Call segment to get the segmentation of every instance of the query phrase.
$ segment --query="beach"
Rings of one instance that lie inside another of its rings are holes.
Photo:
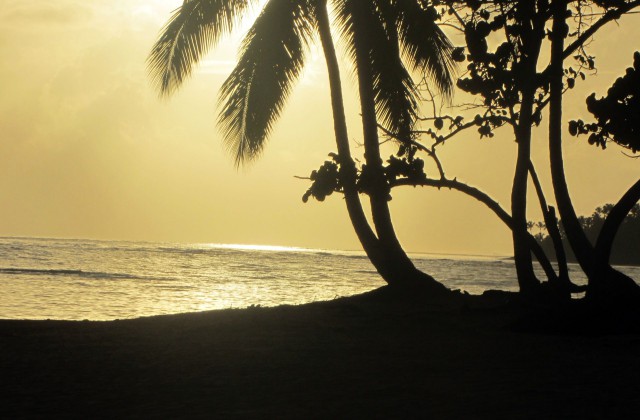
[[[296,306],[237,309],[104,322],[32,321],[0,321],[0,412],[2,418],[90,417],[137,418],[405,418],[632,418],[639,410],[640,334],[567,334],[524,331],[516,327],[523,313],[507,303],[514,296],[500,293],[497,297],[425,302],[421,297],[396,296],[384,288],[363,295]]]

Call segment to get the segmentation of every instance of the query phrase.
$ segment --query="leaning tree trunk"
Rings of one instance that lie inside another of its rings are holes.
[[[523,295],[530,296],[538,292],[540,284],[534,273],[531,249],[528,243],[527,220],[526,216],[528,172],[531,149],[531,134],[533,95],[532,89],[525,89],[523,93],[523,98],[520,111],[520,118],[516,127],[517,157],[511,196],[511,214],[513,221],[512,235],[514,250],[514,258],[520,290]]]
[[[550,283],[561,298],[569,299],[573,290],[578,288],[570,282],[567,260],[565,251],[558,226],[558,222],[554,207],[548,205],[539,179],[532,162],[530,162],[529,171],[537,194],[547,231],[552,242],[558,266],[558,276],[549,278]]]
[[[329,76],[335,136],[340,164],[340,177],[348,213],[357,236],[365,252],[378,272],[387,283],[391,285],[403,284],[406,280],[401,271],[399,271],[394,259],[388,252],[388,247],[382,246],[382,242],[376,237],[367,220],[359,198],[356,182],[356,167],[351,156],[343,101],[339,67],[334,45],[331,35],[328,15],[325,1],[319,0],[317,10],[318,28],[325,57]]]
[[[581,226],[570,197],[564,169],[562,147],[562,112],[564,41],[569,32],[566,25],[567,3],[563,0],[557,0],[552,3],[553,13],[553,21],[551,37],[550,89],[549,116],[549,145],[552,181],[557,204],[568,241],[572,248],[578,262],[588,278],[588,285],[587,296],[590,300],[614,306],[618,302],[629,300],[636,301],[640,296],[640,288],[632,279],[612,268],[610,264],[597,254]],[[608,236],[609,229],[604,233]]]
[[[351,156],[343,101],[341,81],[337,57],[330,31],[330,27],[326,5],[326,1],[319,1],[317,12],[318,28],[328,71],[334,127],[334,130],[340,163],[340,175],[349,216],[355,231],[365,251],[372,261],[376,260],[378,241],[367,220],[361,204],[355,184],[356,176],[355,164]]]
[[[617,232],[620,226],[629,212],[640,199],[640,179],[621,197],[606,218],[598,237],[595,248],[595,258],[598,265],[604,273],[605,283],[596,297],[601,300],[612,300],[614,304],[619,304],[620,301],[629,301],[632,306],[637,306],[638,300],[640,300],[640,286],[627,276],[612,268],[610,264],[610,258],[614,240]]]
[[[395,284],[406,286],[421,286],[436,291],[444,291],[445,287],[427,274],[417,269],[405,252],[398,239],[392,221],[389,207],[390,187],[385,177],[383,163],[381,156],[373,89],[373,81],[369,65],[363,54],[356,54],[356,61],[363,129],[368,190],[373,220],[376,231],[385,254],[385,263],[389,265],[396,274]]]
[[[633,207],[640,199],[640,179],[634,183],[614,206],[607,216],[598,236],[595,248],[596,256],[597,260],[603,264],[609,264],[614,240],[617,233],[627,214],[631,211]]]
[[[580,265],[591,282],[598,280],[594,278],[595,268],[593,261],[593,249],[585,233],[580,224],[569,194],[564,169],[562,150],[562,105],[563,83],[563,60],[564,40],[567,35],[565,16],[567,9],[566,1],[553,1],[553,23],[551,37],[551,61],[549,75],[551,80],[550,85],[549,120],[549,146],[552,181],[557,205],[568,240]]]

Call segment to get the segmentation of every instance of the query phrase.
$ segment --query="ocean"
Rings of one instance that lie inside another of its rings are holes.
[[[220,309],[305,303],[361,293],[384,285],[363,252],[243,245],[162,243],[30,238],[0,238],[0,319],[109,320]],[[450,288],[477,294],[489,289],[518,290],[513,261],[507,257],[431,254],[411,254],[415,264]],[[576,266],[571,266],[572,280],[584,284],[585,280]],[[640,279],[640,267],[620,267],[635,279]]]

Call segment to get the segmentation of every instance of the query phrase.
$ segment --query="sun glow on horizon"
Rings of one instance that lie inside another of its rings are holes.
[[[364,255],[341,196],[336,193],[323,202],[303,203],[300,198],[309,185],[301,179],[319,166],[336,147],[326,63],[317,35],[308,47],[304,72],[300,74],[260,159],[238,170],[226,148],[217,125],[219,89],[236,65],[242,39],[268,1],[255,0],[231,34],[225,34],[195,68],[187,83],[168,100],[160,100],[149,77],[145,59],[163,27],[183,0],[95,0],[87,3],[76,0],[6,0],[0,13],[0,41],[7,59],[0,64],[0,77],[3,81],[0,156],[0,236],[47,238],[90,238],[119,241],[152,241],[185,244],[204,251],[213,247],[232,250],[276,252],[335,252]],[[413,254],[512,255],[512,233],[486,206],[455,191],[404,188],[394,190],[391,205],[394,225],[404,249]],[[577,214],[588,215],[599,205],[616,201],[637,178],[637,160],[627,159],[613,148],[603,152],[581,140],[566,141],[566,170]],[[507,209],[510,201],[515,145],[506,129],[493,138],[479,141],[472,129],[467,138],[449,142],[439,155],[448,176],[463,180],[485,192]],[[640,32],[640,15],[625,17],[625,24],[601,31],[591,46],[601,65],[596,76],[579,82],[566,99],[566,119],[587,118],[584,98],[593,91],[600,97],[629,64]],[[333,33],[340,61],[345,111],[354,158],[362,162],[362,129],[358,89],[350,60],[336,25]],[[540,138],[532,149],[532,158],[541,169],[549,165],[544,123],[535,133]],[[533,188],[528,213],[530,221],[542,220]],[[543,188],[551,198],[552,186],[548,171],[539,170]],[[398,150],[390,141],[381,149],[385,158]],[[369,214],[367,198],[362,196],[365,211]],[[438,173],[431,162],[427,173]]]
[[[221,244],[215,243],[213,244],[206,244],[205,243],[206,247],[218,249],[240,250],[247,251],[259,251],[282,252],[307,252],[312,250],[306,248],[285,246],[271,245],[240,244]]]

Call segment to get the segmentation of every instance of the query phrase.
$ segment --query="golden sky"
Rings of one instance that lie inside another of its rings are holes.
[[[212,52],[184,88],[168,100],[159,100],[147,77],[145,59],[161,27],[181,0],[5,0],[0,11],[0,47],[4,57],[0,63],[0,235],[253,244],[349,249],[360,249],[340,196],[333,196],[323,203],[300,201],[308,183],[293,176],[307,176],[335,149],[324,61],[319,51],[311,51],[308,68],[283,113],[261,159],[237,171],[215,125],[217,90],[234,64],[238,38],[226,39]],[[399,237],[409,251],[508,255],[511,251],[511,236],[494,215],[481,205],[457,192],[410,189],[393,192],[392,210]],[[590,214],[596,206],[616,200],[638,177],[638,160],[626,158],[614,146],[604,152],[568,137],[565,156],[570,186],[578,213]],[[508,209],[515,148],[508,134],[481,141],[475,135],[449,142],[441,152],[448,175],[481,187]],[[601,94],[632,60],[633,40],[640,39],[640,18],[633,16],[597,36],[592,46],[598,58],[599,74],[580,85],[568,99],[567,118],[584,115],[584,97],[593,90]],[[355,145],[361,135],[353,80],[345,64],[343,79],[346,86],[350,136]],[[533,153],[551,202],[544,133],[542,129]],[[531,219],[538,220],[537,201],[530,199]]]

